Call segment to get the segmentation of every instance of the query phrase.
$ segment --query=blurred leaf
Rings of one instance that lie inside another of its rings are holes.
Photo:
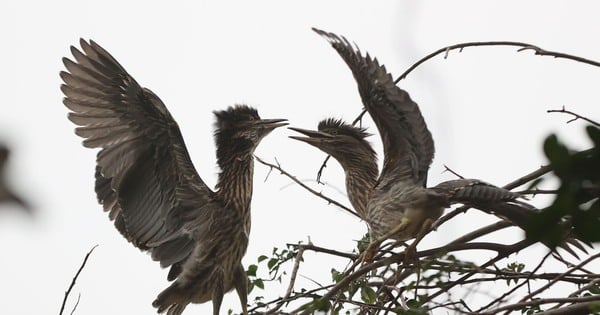
[[[260,255],[262,256],[259,256],[257,260],[258,262],[259,263],[269,258],[265,255]]]
[[[249,294],[253,291],[254,287],[255,286],[253,281],[249,281],[251,282],[248,282],[248,294]]]
[[[259,288],[264,290],[264,283],[262,279],[257,279],[255,280],[254,281],[254,285]]]
[[[367,304],[374,304],[377,298],[376,293],[372,288],[366,285],[365,284],[362,288],[361,286],[361,300]]]
[[[331,307],[329,300],[319,299],[315,299],[311,305],[311,307],[310,308],[316,311],[328,311]]]
[[[592,286],[589,290],[589,292],[595,295],[600,294],[600,286],[596,285]]]
[[[600,228],[600,203],[597,198],[600,197],[600,129],[593,126],[587,126],[586,131],[594,146],[591,150],[574,153],[554,135],[548,136],[544,142],[544,152],[550,162],[554,173],[560,181],[560,186],[553,202],[550,206],[536,214],[527,224],[527,238],[535,241],[544,240],[547,245],[555,246],[561,242],[570,230],[568,223],[572,224],[574,233],[579,239],[590,242],[600,241],[600,233],[596,233]]]
[[[344,274],[340,272],[333,268],[331,269],[332,279],[335,283],[337,283],[343,279]]]

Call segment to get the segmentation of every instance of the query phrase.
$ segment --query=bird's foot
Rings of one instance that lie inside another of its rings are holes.
[[[372,263],[375,255],[378,251],[381,243],[382,242],[376,241],[370,243],[366,250],[364,251],[362,255],[361,261],[362,265]]]
[[[409,246],[408,245],[404,251],[404,253],[403,262],[405,266],[407,266],[413,263],[418,263],[417,249],[416,248],[417,242],[413,241]]]

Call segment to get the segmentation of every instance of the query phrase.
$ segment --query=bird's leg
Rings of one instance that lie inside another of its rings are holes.
[[[420,229],[413,242],[405,249],[404,262],[405,265],[408,265],[413,258],[416,258],[416,252],[417,254],[416,247],[417,245],[428,232],[432,226],[434,222],[434,220],[427,218],[423,223]],[[419,264],[418,258],[416,261],[417,265]]]
[[[369,263],[373,261],[373,258],[378,250],[381,243],[390,238],[401,231],[405,229],[409,222],[407,218],[402,218],[401,223],[397,225],[394,229],[387,233],[383,236],[371,242],[363,254],[362,263]]]
[[[220,308],[224,294],[223,282],[224,278],[222,272],[223,271],[214,271],[220,274],[218,275],[220,276],[215,277],[217,280],[214,287],[213,288],[212,297],[213,311],[213,315],[219,315],[220,311]]]
[[[242,307],[243,315],[248,315],[247,306],[247,288],[248,290],[247,277],[246,272],[241,264],[239,264],[235,271],[234,276],[234,285],[237,293],[239,297],[240,301]]]

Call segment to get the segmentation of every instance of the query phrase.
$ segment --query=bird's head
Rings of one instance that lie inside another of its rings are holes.
[[[216,120],[215,125],[215,139],[218,150],[225,150],[229,151],[233,150],[237,153],[251,153],[263,138],[276,128],[282,126],[287,125],[286,119],[261,119],[256,109],[245,105],[235,105],[221,111],[215,111]]]
[[[365,138],[371,135],[363,128],[356,127],[346,123],[342,120],[331,118],[327,118],[319,123],[317,131],[291,127],[289,128],[306,136],[290,136],[290,138],[304,142],[316,147],[328,154],[332,156],[342,164],[345,160],[357,158],[357,155],[368,155],[368,158],[375,158],[375,153],[370,144]]]

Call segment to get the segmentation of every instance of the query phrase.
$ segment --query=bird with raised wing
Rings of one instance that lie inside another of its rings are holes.
[[[378,174],[377,159],[376,153],[366,138],[370,135],[365,128],[356,127],[341,120],[330,118],[320,121],[317,131],[292,127],[288,128],[305,135],[289,137],[309,144],[332,156],[344,168],[346,186],[348,197],[352,205],[362,219],[369,223],[370,221],[366,211],[367,205],[370,195],[377,183]],[[528,222],[538,210],[522,202],[514,200],[520,195],[478,180],[470,179],[458,179],[443,182],[429,189],[440,198],[441,203],[445,206],[455,203],[462,203],[474,206],[487,213],[494,214],[525,230]],[[577,256],[572,246],[586,251],[582,244],[573,238],[566,238],[559,246],[576,257]],[[543,243],[552,249],[552,243],[542,239]]]
[[[70,109],[69,119],[78,126],[75,133],[84,138],[83,145],[90,148],[100,148],[95,174],[95,188],[98,199],[121,234],[136,247],[151,254],[152,259],[159,261],[162,267],[170,267],[167,279],[174,282],[157,296],[153,304],[159,312],[174,315],[182,314],[188,304],[212,301],[214,314],[218,314],[224,294],[235,288],[240,300],[243,313],[247,315],[247,277],[241,262],[247,248],[251,222],[250,217],[253,171],[253,153],[262,139],[274,129],[287,124],[285,119],[261,119],[256,109],[243,105],[236,105],[214,113],[216,117],[215,128],[216,157],[220,170],[215,192],[211,190],[199,176],[192,163],[177,124],[161,100],[151,90],[141,87],[109,53],[95,42],[81,39],[81,49],[71,46],[74,61],[63,57],[66,70],[59,73],[64,83],[61,88],[65,96],[63,104]]]
[[[431,188],[427,188],[427,174],[434,155],[434,142],[418,106],[410,97],[408,93],[397,86],[391,75],[378,61],[367,54],[363,56],[359,49],[343,37],[317,29],[312,29],[318,34],[325,38],[338,53],[349,67],[356,81],[363,105],[374,121],[383,143],[384,157],[382,170],[366,200],[365,219],[370,228],[371,244],[365,256],[370,256],[381,242],[389,238],[401,241],[414,238],[428,230],[431,224],[441,216],[443,209],[454,203],[461,203],[478,208],[497,202],[515,201],[520,195],[475,179],[459,179],[445,182]],[[368,172],[372,172],[372,166],[368,166]],[[361,199],[366,197],[354,197],[354,199]]]

